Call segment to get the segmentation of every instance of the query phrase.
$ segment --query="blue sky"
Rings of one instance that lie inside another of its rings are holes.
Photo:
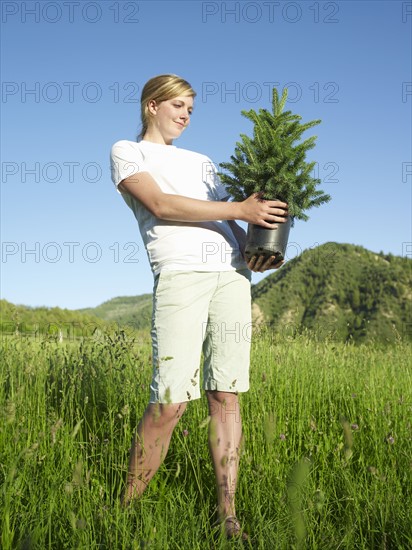
[[[70,308],[94,307],[113,297],[151,293],[152,277],[135,219],[110,181],[109,154],[112,143],[120,139],[134,140],[139,130],[140,92],[146,80],[160,73],[176,73],[187,79],[198,92],[191,126],[175,145],[208,154],[216,164],[229,160],[240,132],[251,132],[251,123],[240,114],[242,109],[270,108],[270,87],[290,88],[288,107],[306,120],[323,119],[313,132],[319,137],[309,160],[317,160],[322,189],[332,195],[332,202],[309,212],[309,222],[297,222],[290,235],[288,260],[307,249],[329,241],[357,244],[377,252],[412,256],[411,215],[411,107],[412,103],[411,44],[412,3],[392,1],[287,2],[117,1],[2,2],[2,68],[1,297],[17,304]],[[253,283],[262,279],[263,275],[253,274]]]

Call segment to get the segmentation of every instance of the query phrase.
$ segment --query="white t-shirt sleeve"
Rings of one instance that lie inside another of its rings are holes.
[[[119,183],[125,179],[139,172],[144,172],[145,168],[144,157],[137,143],[125,140],[117,141],[112,147],[110,156],[111,172],[111,178],[117,189],[118,193],[121,193],[118,187]]]

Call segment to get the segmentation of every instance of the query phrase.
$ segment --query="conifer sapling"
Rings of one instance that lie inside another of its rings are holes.
[[[234,153],[231,157],[231,162],[220,163],[220,168],[227,171],[218,173],[230,195],[237,201],[243,201],[252,194],[257,192],[261,193],[264,200],[279,200],[288,203],[288,211],[293,224],[294,219],[308,220],[306,211],[329,201],[331,197],[316,187],[322,182],[312,175],[316,162],[306,162],[306,153],[314,147],[317,136],[313,136],[301,141],[301,136],[305,131],[321,122],[317,119],[302,125],[300,116],[289,111],[283,111],[287,98],[288,91],[285,87],[280,100],[277,89],[273,88],[272,104],[273,114],[265,109],[241,111],[242,115],[254,123],[253,138],[240,134],[242,142],[237,142]]]

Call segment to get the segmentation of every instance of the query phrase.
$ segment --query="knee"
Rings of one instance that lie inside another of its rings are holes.
[[[216,404],[225,407],[225,406],[229,407],[233,405],[238,403],[238,395],[232,392],[212,391],[208,391],[207,396],[209,404]]]
[[[229,414],[240,418],[240,414],[238,396],[236,393],[225,392],[215,391],[208,391],[207,394],[209,406],[209,411],[211,416],[220,415],[222,418]]]
[[[150,404],[148,408],[147,412],[150,417],[153,426],[169,426],[174,427],[178,422],[183,414],[185,410],[187,405],[186,403],[170,404],[163,404],[157,403],[155,404]]]

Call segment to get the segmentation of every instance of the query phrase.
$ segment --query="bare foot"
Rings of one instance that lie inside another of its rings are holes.
[[[223,520],[222,525],[224,525],[225,533],[227,538],[230,539],[238,538],[244,541],[249,540],[249,536],[246,532],[242,531],[241,525],[238,519],[234,516],[228,516]]]
[[[124,508],[128,508],[131,502],[134,498],[137,498],[136,490],[132,483],[127,483],[127,484],[123,490],[120,499],[121,507]]]

